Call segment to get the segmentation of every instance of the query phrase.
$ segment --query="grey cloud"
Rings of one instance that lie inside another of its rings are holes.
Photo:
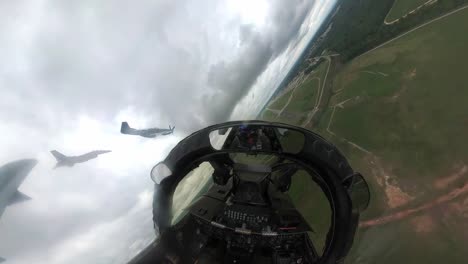
[[[245,93],[264,69],[273,54],[273,50],[269,43],[258,34],[254,34],[242,54],[235,62],[229,63],[221,62],[213,66],[208,74],[209,76],[208,82],[213,87],[217,87],[216,91],[211,97],[205,98],[204,105],[213,105],[217,111],[206,111],[206,114],[212,122],[220,122],[227,119],[236,103]]]
[[[130,5],[127,1],[107,2],[81,1],[77,3],[66,3],[59,1],[47,2],[42,11],[44,17],[30,41],[36,44],[27,51],[29,82],[19,80],[23,76],[13,76],[10,85],[25,93],[25,98],[37,92],[41,102],[47,102],[47,107],[37,102],[30,104],[29,111],[39,108],[47,108],[59,113],[88,113],[104,119],[111,117],[122,107],[133,105],[152,118],[155,125],[173,124],[183,131],[190,132],[211,123],[225,121],[233,108],[271,61],[286,49],[291,40],[297,35],[302,22],[313,6],[313,1],[274,1],[270,11],[267,26],[260,30],[250,25],[239,25],[235,20],[220,24],[205,22],[218,20],[224,13],[216,13],[218,1],[203,1],[197,4],[184,2],[160,1],[145,1]],[[217,61],[204,56],[207,50],[216,50],[216,32],[239,35],[238,39],[242,44],[239,48],[219,54]],[[233,59],[218,59],[222,56]]]
[[[239,34],[239,39],[242,45],[242,49],[237,57],[232,61],[221,61],[212,66],[208,74],[208,84],[216,90],[212,96],[204,99],[204,105],[213,105],[217,111],[213,111],[210,107],[204,111],[211,122],[220,122],[227,119],[230,115],[235,106],[245,95],[268,65],[273,60],[286,49],[293,38],[298,36],[301,25],[314,4],[314,1],[306,1],[298,0],[296,1],[275,1],[273,5],[269,28],[269,30],[263,31],[256,31],[252,26],[246,25],[242,25],[238,28]]]
[[[15,115],[26,112],[43,112],[47,109],[72,116],[78,113],[88,113],[101,118],[113,117],[118,110],[129,105],[141,105],[142,108],[154,105],[149,99],[151,94],[158,94],[160,79],[170,77],[158,75],[159,69],[166,67],[164,61],[170,61],[166,54],[172,54],[169,46],[164,46],[166,21],[177,11],[177,6],[168,2],[156,1],[145,1],[138,4],[130,4],[126,1],[112,2],[79,1],[75,3],[59,1],[48,1],[38,12],[44,18],[39,21],[34,21],[36,28],[32,35],[25,33],[24,40],[35,45],[28,45],[23,52],[25,68],[20,74],[6,74],[7,83],[1,86],[15,93],[21,93],[22,101],[28,102],[28,107],[11,111]],[[4,51],[2,57],[4,61],[14,61],[18,59]],[[5,34],[16,30],[13,23]],[[6,72],[11,65],[3,64],[0,69],[4,68]],[[24,81],[24,75],[28,75],[28,81]],[[39,115],[31,119],[41,119]],[[152,110],[161,110],[152,106]],[[2,108],[2,114],[7,112]]]

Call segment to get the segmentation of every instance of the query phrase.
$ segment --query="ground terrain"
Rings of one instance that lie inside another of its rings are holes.
[[[364,175],[371,185],[372,201],[369,210],[362,216],[361,225],[348,263],[465,263],[468,253],[464,250],[468,244],[468,87],[466,79],[468,64],[468,35],[464,26],[468,23],[468,8],[426,25],[342,65],[338,56],[323,59],[315,71],[307,75],[298,75],[278,98],[266,107],[261,116],[263,119],[284,122],[309,128],[333,142],[348,158],[353,167]],[[307,193],[297,185],[293,187],[293,197],[301,207],[308,200]],[[417,7],[418,1],[412,1]]]

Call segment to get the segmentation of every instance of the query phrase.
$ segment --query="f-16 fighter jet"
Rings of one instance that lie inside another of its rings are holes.
[[[76,156],[67,156],[55,150],[52,150],[51,153],[56,159],[57,161],[55,168],[64,166],[71,167],[73,166],[77,163],[82,163],[92,159],[94,159],[98,157],[98,155],[106,153],[111,152],[110,150],[100,150],[92,151],[88,153],[82,155]]]

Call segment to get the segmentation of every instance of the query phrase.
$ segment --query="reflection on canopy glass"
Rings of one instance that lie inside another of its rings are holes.
[[[200,196],[206,192],[208,188],[212,185],[212,178],[213,168],[208,162],[204,162],[196,168],[188,173],[184,179],[178,184],[173,197],[172,212],[172,223],[174,224],[187,214],[186,208],[194,201]]]
[[[151,178],[156,184],[160,184],[163,179],[164,181],[164,179],[172,174],[171,170],[163,163],[158,163],[151,171]]]
[[[301,151],[303,147],[305,139],[304,135],[300,132],[292,129],[262,125],[247,125],[247,124],[215,130],[210,133],[210,141],[214,149],[218,150],[243,151],[247,152],[252,151],[271,152],[282,153],[280,152],[297,153]]]

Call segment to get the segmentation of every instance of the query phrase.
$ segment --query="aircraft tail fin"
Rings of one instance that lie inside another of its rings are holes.
[[[169,124],[169,129],[171,132],[172,134],[174,132],[175,126],[173,127],[172,128]]]
[[[55,158],[57,161],[58,162],[65,160],[67,157],[67,156],[55,150],[52,150],[51,153]]]
[[[128,134],[132,129],[127,122],[122,122],[121,125],[121,133],[124,134]]]

